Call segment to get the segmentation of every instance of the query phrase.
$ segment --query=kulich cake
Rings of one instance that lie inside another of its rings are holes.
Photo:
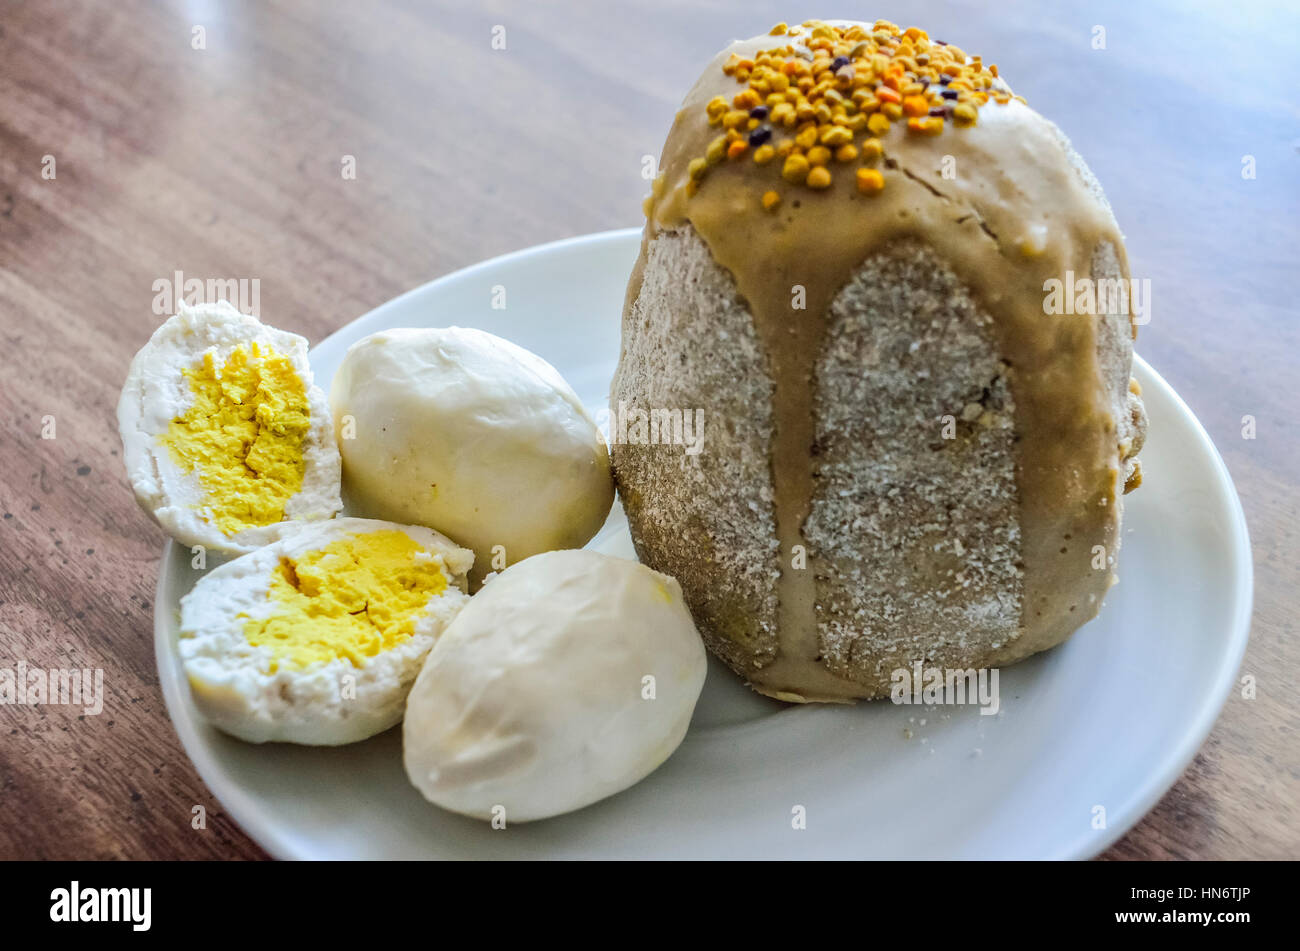
[[[1060,643],[1097,612],[1115,576],[1124,493],[1141,482],[1136,457],[1147,427],[1138,388],[1130,379],[1134,335],[1124,243],[1101,187],[1062,133],[1013,94],[995,67],[913,27],[819,21],[734,43],[720,53],[689,92],[668,137],[650,198],[642,249],[628,288],[611,408],[621,415],[703,411],[707,438],[696,459],[684,461],[680,448],[632,435],[613,445],[613,470],[639,555],[650,567],[677,577],[708,647],[760,692],[791,701],[840,701],[888,695],[892,671],[915,664],[963,669],[1006,665]],[[1051,312],[1053,281],[1095,288],[1093,313]]]

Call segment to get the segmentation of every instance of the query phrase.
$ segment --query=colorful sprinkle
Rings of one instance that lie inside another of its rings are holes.
[[[948,123],[964,128],[977,123],[979,109],[992,101],[1003,105],[1015,97],[999,78],[998,69],[956,47],[933,39],[915,26],[904,30],[889,21],[877,20],[869,29],[862,25],[838,26],[810,20],[797,27],[777,23],[769,34],[782,44],[747,56],[731,55],[721,69],[743,87],[728,101],[723,95],[711,98],[704,109],[709,123],[724,133],[711,141],[704,158],[690,162],[688,192],[693,193],[710,168],[726,158],[737,159],[752,147],[755,164],[765,165],[780,157],[780,174],[785,181],[819,190],[831,186],[830,161],[851,162],[860,157],[865,166],[878,162],[884,153],[881,141],[895,122],[905,121],[909,133],[928,136],[941,135]],[[857,168],[855,183],[862,194],[875,195],[884,188],[884,176],[873,168]],[[770,210],[781,201],[776,191],[762,194],[762,206]]]
[[[885,184],[882,174],[875,169],[859,168],[855,174],[857,188],[860,193],[874,195],[883,190]]]
[[[782,169],[782,176],[785,180],[794,184],[802,184],[808,177],[811,163],[801,154],[791,154],[786,159]]]

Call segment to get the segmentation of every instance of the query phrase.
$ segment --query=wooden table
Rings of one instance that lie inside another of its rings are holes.
[[[425,3],[409,0],[327,5],[290,2],[0,2],[0,665],[104,667],[107,697],[104,714],[84,718],[62,706],[0,708],[0,857],[262,858],[197,777],[171,729],[159,690],[152,643],[153,592],[163,536],[136,507],[123,474],[114,408],[129,359],[157,325],[154,282],[176,275],[258,280],[263,318],[316,340],[397,293],[474,261],[542,241],[639,223],[643,156],[656,155],[679,99],[713,51],[731,38],[820,13],[817,4],[751,1],[726,14],[689,0],[615,3]],[[1256,700],[1233,696],[1194,765],[1152,813],[1106,855],[1112,858],[1275,858],[1300,856],[1300,717],[1289,695],[1300,674],[1297,626],[1298,427],[1296,265],[1300,241],[1294,45],[1300,14],[1287,2],[1186,13],[1181,3],[1071,3],[1046,18],[1030,3],[958,4],[878,3],[879,15],[925,28],[997,63],[1030,103],[1063,125],[1104,183],[1127,234],[1134,275],[1152,279],[1156,312],[1138,347],[1190,404],[1216,441],[1238,485],[1253,535],[1257,587],[1253,635],[1243,669],[1259,681]],[[209,810],[207,830],[190,828],[195,804]],[[1255,417],[1258,438],[1242,439],[1244,415]]]

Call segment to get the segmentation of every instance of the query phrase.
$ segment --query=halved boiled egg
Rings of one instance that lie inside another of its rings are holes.
[[[275,542],[213,569],[181,601],[179,652],[197,707],[218,729],[250,742],[282,741],[313,745],[336,745],[358,741],[387,729],[402,720],[407,695],[437,637],[468,601],[466,576],[474,554],[427,528],[366,519],[340,518],[323,522],[302,523]]]
[[[274,329],[224,302],[180,307],[178,314],[165,321],[133,359],[117,410],[126,468],[139,504],[178,542],[232,552],[247,552],[278,537],[287,520],[329,519],[341,509],[340,488],[341,466],[328,405],[322,389],[314,385],[304,337]]]

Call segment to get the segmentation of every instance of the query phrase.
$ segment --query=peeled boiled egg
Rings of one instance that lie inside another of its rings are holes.
[[[406,698],[425,658],[446,625],[468,601],[466,576],[474,555],[428,528],[355,518],[299,524],[276,541],[210,571],[182,600],[178,648],[196,706],[218,729],[250,742],[281,741],[314,745],[335,745],[359,741],[391,727],[402,719]]]
[[[350,347],[331,383],[330,399],[338,434],[350,510],[358,514],[433,527],[476,552],[475,582],[488,571],[547,550],[581,547],[603,526],[614,496],[607,446],[595,423],[569,385],[549,363],[517,345],[481,330],[452,327],[390,330],[365,337]]]
[[[328,519],[340,510],[340,461],[324,391],[313,383],[304,337],[274,329],[222,302],[180,307],[179,312],[164,322],[132,361],[117,410],[128,476],[140,505],[179,542],[242,554],[274,539],[289,520]]]
[[[635,562],[583,549],[533,555],[491,578],[454,619],[433,648],[408,698],[403,728],[404,763],[410,780],[429,801],[455,812],[488,820],[528,821],[570,812],[627,788],[663,764],[683,739],[705,679],[706,653],[676,581]]]

